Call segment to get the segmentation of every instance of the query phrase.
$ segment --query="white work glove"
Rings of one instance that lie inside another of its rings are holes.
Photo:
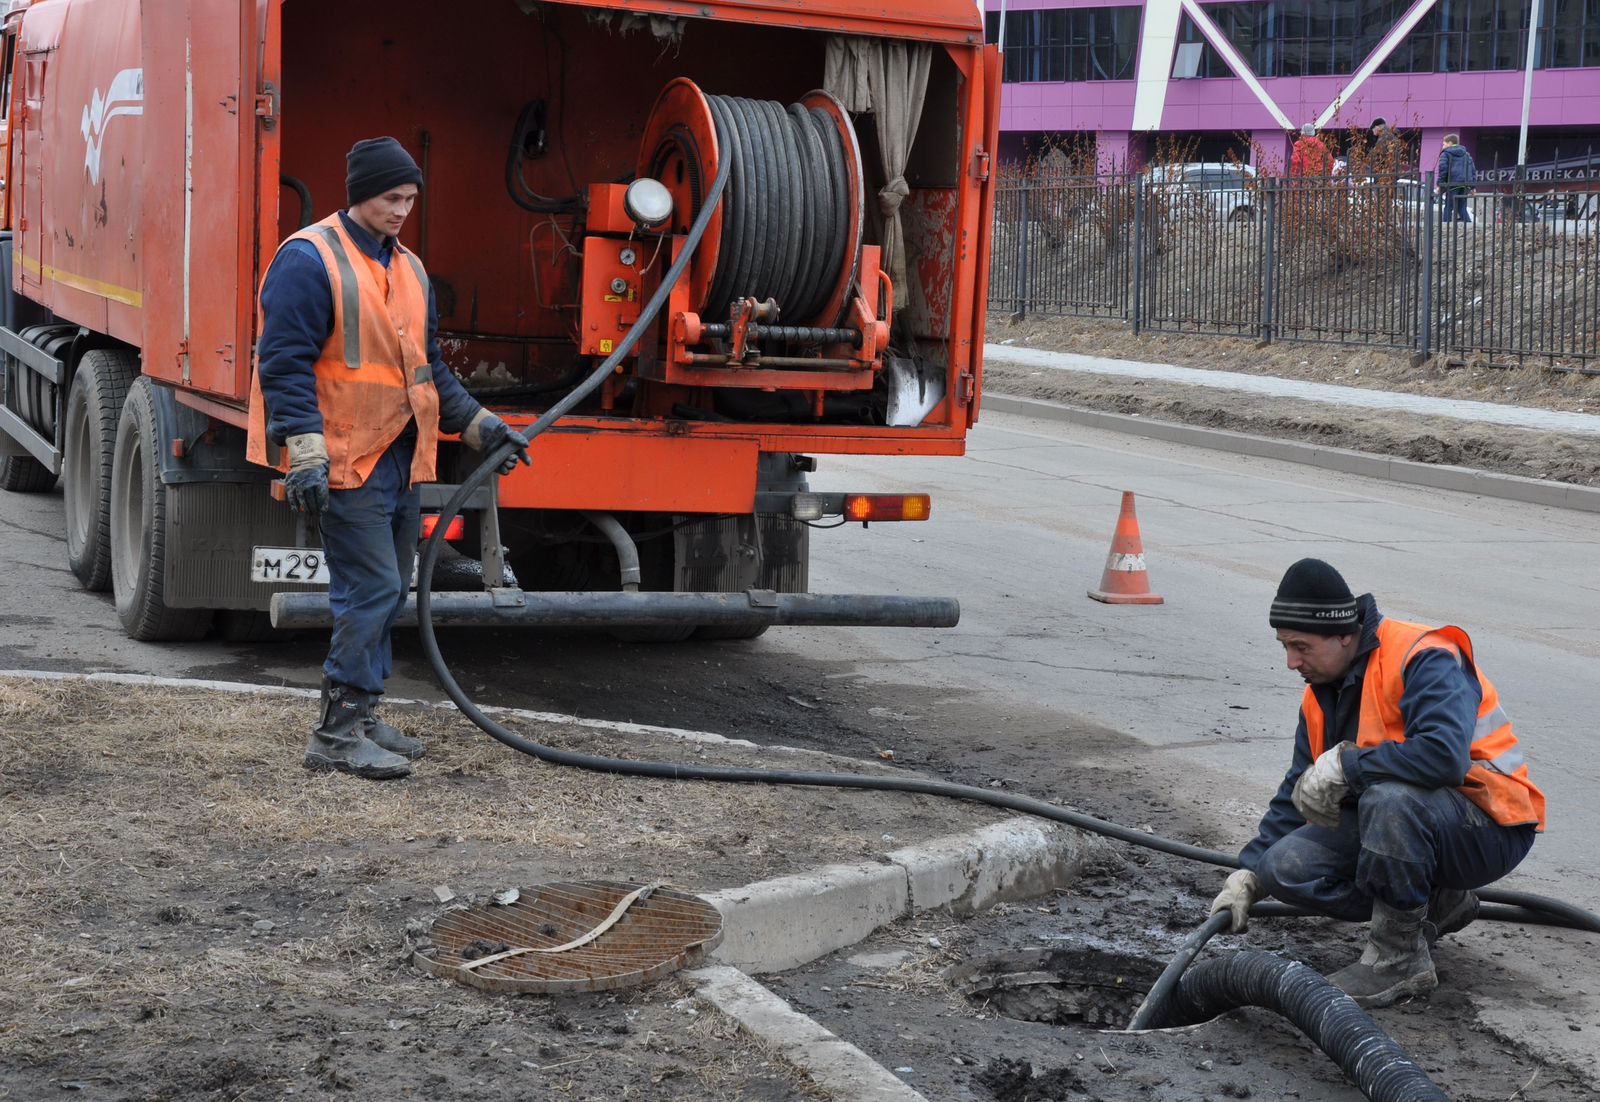
[[[1342,765],[1341,752],[1346,744],[1339,744],[1325,751],[1302,773],[1295,786],[1291,797],[1294,805],[1305,817],[1309,823],[1329,829],[1337,828],[1340,817],[1340,807],[1349,792]]]
[[[302,470],[330,463],[324,433],[307,433],[288,436],[285,441],[290,461],[290,470]]]
[[[1255,873],[1247,869],[1238,869],[1229,876],[1223,889],[1216,897],[1211,906],[1210,913],[1214,915],[1226,911],[1231,915],[1230,933],[1244,933],[1248,927],[1248,913],[1251,906],[1265,896],[1260,880]]]

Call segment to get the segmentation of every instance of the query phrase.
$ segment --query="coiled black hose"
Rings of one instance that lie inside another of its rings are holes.
[[[1353,1000],[1305,964],[1260,952],[1242,952],[1199,964],[1185,974],[1151,1025],[1162,1029],[1203,1022],[1241,1005],[1272,1009],[1291,1021],[1338,1064],[1348,1078],[1373,1102],[1449,1102],[1448,1097]]]
[[[717,265],[702,313],[709,317],[724,317],[735,298],[775,299],[788,320],[832,325],[837,319],[815,319],[825,307],[849,252],[849,175],[844,142],[833,120],[819,108],[726,96],[706,95],[718,136],[719,162],[732,168],[723,202],[723,229]],[[692,138],[672,134],[691,163]]]

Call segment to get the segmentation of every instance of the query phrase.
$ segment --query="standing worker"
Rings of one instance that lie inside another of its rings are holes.
[[[261,287],[259,340],[249,408],[248,458],[282,471],[290,507],[319,518],[334,622],[330,650],[323,667],[320,719],[307,744],[304,767],[382,779],[406,776],[424,744],[376,718],[372,712],[391,670],[391,628],[409,590],[419,535],[419,483],[434,481],[438,434],[459,431],[467,445],[486,453],[511,440],[517,445],[500,469],[503,475],[528,458],[526,441],[470,395],[440,357],[434,296],[422,263],[396,239],[419,194],[423,174],[395,138],[358,141],[347,156],[347,208],[293,235],[280,246]]]
[[[1453,220],[1470,225],[1473,220],[1468,207],[1468,198],[1473,188],[1477,172],[1471,155],[1459,143],[1459,137],[1456,133],[1445,134],[1437,165],[1436,185],[1443,198],[1442,222],[1449,223]]]
[[[1429,946],[1440,936],[1460,929],[1475,919],[1479,902],[1474,890],[1506,876],[1521,861],[1544,826],[1545,797],[1534,784],[1496,689],[1477,666],[1469,637],[1458,627],[1433,628],[1381,617],[1371,593],[1355,598],[1337,570],[1321,560],[1303,559],[1287,569],[1268,616],[1292,669],[1306,681],[1290,769],[1211,911],[1230,913],[1233,933],[1246,930],[1249,906],[1267,896],[1329,917],[1370,923],[1361,959],[1328,978],[1363,1007],[1383,1007],[1438,986]]]

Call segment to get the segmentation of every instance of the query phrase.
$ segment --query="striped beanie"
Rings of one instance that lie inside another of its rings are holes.
[[[1356,599],[1337,570],[1322,560],[1307,558],[1292,564],[1284,575],[1270,609],[1269,624],[1275,628],[1329,636],[1355,634],[1360,630]]]

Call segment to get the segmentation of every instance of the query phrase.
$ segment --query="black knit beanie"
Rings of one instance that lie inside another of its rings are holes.
[[[391,137],[378,137],[357,142],[347,155],[347,200],[350,207],[380,195],[397,186],[409,183],[421,186],[423,179],[419,167],[397,140]]]
[[[1354,634],[1360,631],[1356,600],[1345,581],[1335,568],[1322,560],[1307,558],[1292,564],[1284,575],[1270,609],[1269,624],[1275,628],[1329,636]]]

